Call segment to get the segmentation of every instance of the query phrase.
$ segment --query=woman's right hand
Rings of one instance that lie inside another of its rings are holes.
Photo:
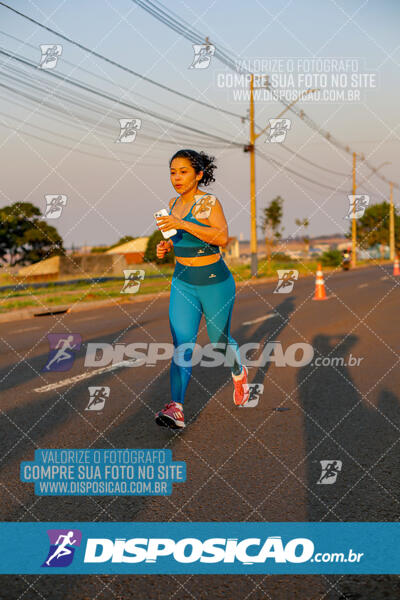
[[[166,240],[162,240],[157,244],[156,251],[156,255],[158,259],[160,259],[164,258],[165,254],[171,250],[172,248],[172,244],[170,241]]]

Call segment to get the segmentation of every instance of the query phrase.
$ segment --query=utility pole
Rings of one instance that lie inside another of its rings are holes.
[[[353,204],[352,227],[352,255],[351,262],[353,269],[356,265],[356,247],[357,243],[356,238],[356,220],[355,216],[356,206],[355,193],[356,195],[356,154],[357,153],[353,152],[353,186],[352,190],[353,198]]]
[[[395,256],[395,245],[394,216],[393,193],[393,184],[394,183],[390,182],[390,231],[389,235],[390,255],[390,260],[394,262]]]
[[[259,133],[255,134],[254,119],[254,74],[250,74],[250,108],[249,112],[250,132],[250,144],[245,146],[244,151],[250,153],[250,213],[251,219],[250,240],[251,262],[251,276],[257,276],[258,265],[257,248],[257,235],[256,212],[256,198],[255,175],[255,141],[270,128],[270,123]],[[279,118],[291,108],[296,103],[306,95],[319,90],[316,89],[309,89],[303,92],[280,113],[277,118]],[[268,90],[268,81],[264,85]]]
[[[254,118],[254,75],[251,73],[250,84],[250,109],[249,113],[250,121],[250,143],[248,150],[250,153],[250,201],[251,223],[250,252],[251,250],[251,276],[257,276],[258,265],[257,250],[257,237],[256,214],[256,204],[255,181],[255,141]]]

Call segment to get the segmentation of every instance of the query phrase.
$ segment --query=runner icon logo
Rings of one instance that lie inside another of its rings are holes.
[[[277,270],[279,280],[277,286],[274,291],[274,293],[290,293],[294,287],[294,283],[298,278],[299,274],[297,270],[289,269],[283,270]]]
[[[253,383],[248,384],[250,394],[249,399],[244,405],[239,406],[239,408],[250,408],[258,406],[260,396],[261,396],[264,390],[264,384]]]
[[[332,461],[326,460],[321,460],[320,463],[322,471],[319,479],[316,484],[333,484],[336,482],[338,474],[342,469],[342,461],[336,460]]]
[[[48,554],[44,562],[41,566],[44,567],[66,567],[71,564],[74,557],[75,549],[81,545],[82,535],[82,531],[75,529],[52,529],[47,531],[50,543]]]
[[[145,276],[145,271],[142,269],[137,270],[127,269],[123,269],[125,280],[124,285],[120,293],[134,294],[139,290],[141,283]]]
[[[40,47],[42,55],[40,61],[39,68],[48,70],[52,69],[56,67],[58,61],[58,57],[62,54],[62,45],[56,45],[52,44],[50,45],[46,44],[42,44]]]
[[[102,386],[89,386],[88,389],[90,396],[89,402],[85,410],[96,411],[101,411],[104,407],[106,399],[108,399],[110,394],[110,387]]]
[[[291,126],[291,119],[269,119],[270,127],[265,140],[266,143],[281,143],[285,140],[287,133]]]
[[[46,205],[45,214],[43,218],[56,219],[60,217],[63,209],[67,202],[67,195],[45,195]]]
[[[119,119],[120,127],[120,131],[119,138],[115,141],[118,143],[132,143],[136,138],[137,131],[141,129],[142,120],[137,118],[131,119],[122,118]]]
[[[73,334],[58,333],[54,334],[48,334],[47,336],[50,346],[50,351],[47,363],[42,370],[47,372],[52,371],[66,371],[70,369],[74,363],[75,357],[74,352],[79,351],[81,346],[81,341],[82,339],[80,334]]]
[[[194,55],[192,63],[188,68],[191,69],[203,69],[208,68],[212,57],[215,53],[215,45],[208,43],[206,44],[193,44]]]
[[[352,218],[358,219],[363,216],[365,211],[369,204],[370,198],[368,195],[348,195],[349,203],[349,207],[347,215],[344,217],[347,219],[354,219]]]

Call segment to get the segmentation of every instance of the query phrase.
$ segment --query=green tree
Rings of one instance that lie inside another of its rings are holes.
[[[341,264],[342,260],[343,257],[341,252],[340,251],[336,249],[331,249],[333,250],[328,250],[324,252],[321,256],[321,261],[322,265],[327,266],[338,266]]]
[[[165,239],[163,236],[161,231],[157,228],[149,238],[147,243],[146,250],[144,256],[144,262],[155,262],[158,264],[173,263],[175,255],[173,249],[165,255],[163,259],[158,259],[156,256],[156,246],[160,241]]]
[[[272,247],[282,236],[281,229],[281,225],[283,214],[283,205],[284,199],[279,196],[272,200],[268,206],[263,209],[263,214],[261,227],[264,233],[266,243],[267,255],[267,260],[270,264]]]
[[[0,211],[0,261],[10,266],[31,264],[52,256],[66,254],[62,239],[55,227],[51,226],[42,218],[42,214],[39,208],[30,203],[17,202],[11,205],[3,207]]]
[[[382,202],[371,206],[366,209],[363,216],[357,219],[357,241],[360,248],[366,249],[377,244],[389,245],[389,218],[390,204],[386,202]],[[400,217],[394,207],[395,220],[395,241],[396,251],[400,252]],[[348,237],[351,237],[351,223],[350,230]]]
[[[304,227],[305,231],[307,229],[309,225],[309,221],[307,218],[301,219],[296,218],[295,221],[296,225],[300,227]],[[306,247],[306,251],[308,257],[309,256],[310,240],[310,238],[307,233],[306,235],[303,235],[303,241]]]

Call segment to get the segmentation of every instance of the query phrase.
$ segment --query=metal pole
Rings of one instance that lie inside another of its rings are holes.
[[[390,245],[390,260],[394,261],[395,257],[395,241],[394,220],[394,216],[393,193],[393,185],[391,181],[390,184],[390,231],[389,235]]]
[[[354,268],[356,265],[356,247],[357,243],[356,238],[356,220],[355,215],[356,205],[355,198],[353,198],[353,204],[352,227],[352,267]],[[357,153],[353,152],[353,188],[352,193],[354,197],[356,193],[356,154]]]
[[[254,119],[254,77],[251,73],[250,84],[250,145],[249,149],[250,155],[250,198],[251,220],[251,236],[250,240],[251,260],[251,276],[257,276],[258,265],[257,262],[257,239],[256,216],[256,204],[255,181],[255,148],[254,146],[255,142]]]

